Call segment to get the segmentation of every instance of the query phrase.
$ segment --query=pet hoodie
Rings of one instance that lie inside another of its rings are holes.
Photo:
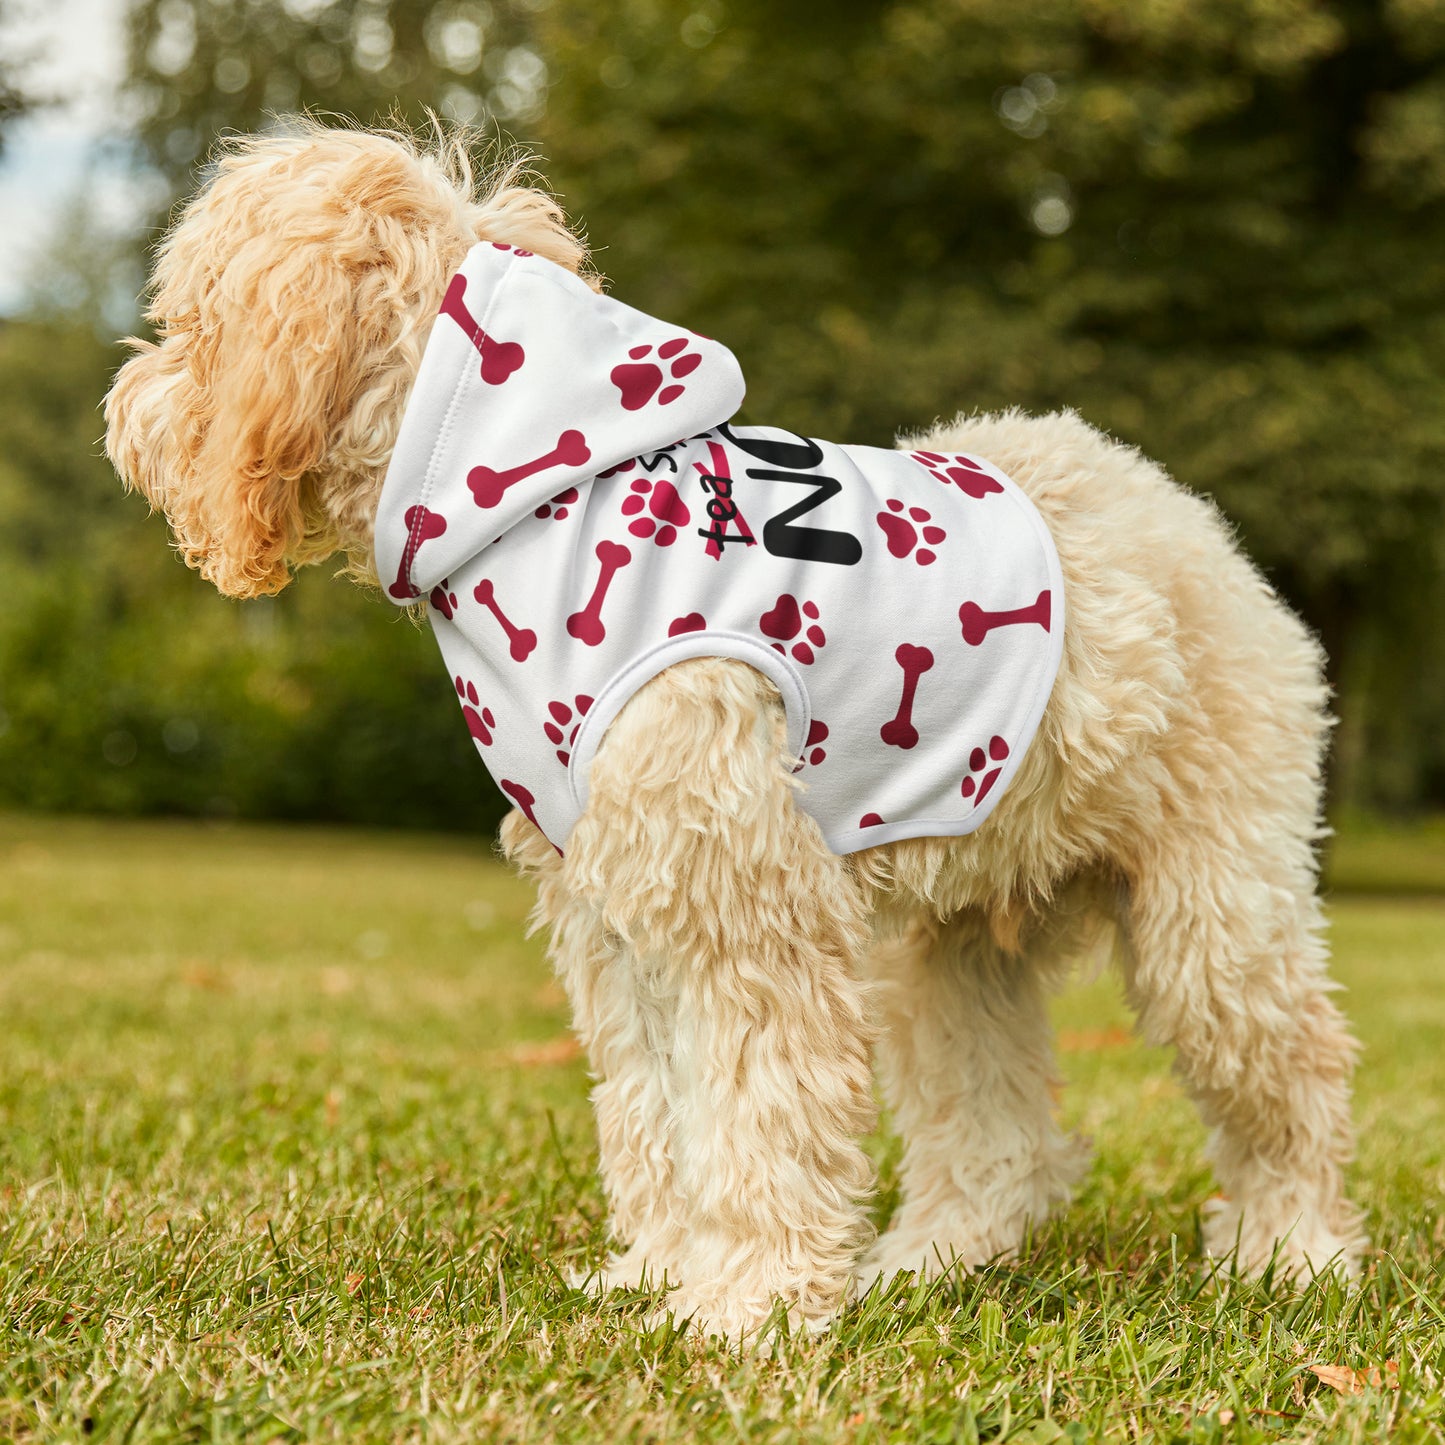
[[[979,826],[1003,794],[1038,726],[1062,650],[1063,602],[1058,556],[1039,514],[1013,483],[983,457],[836,445],[773,428],[731,424],[745,394],[739,363],[726,347],[596,294],[567,270],[525,251],[486,242],[474,248],[450,284],[423,356],[381,495],[374,544],[381,583],[400,607],[423,598],[473,740],[499,787],[561,849],[586,803],[589,766],[611,721],[632,694],[665,667],[691,657],[731,657],[750,664],[776,683],[786,710],[789,747],[805,785],[799,798],[837,854],[916,835],[964,835]]]

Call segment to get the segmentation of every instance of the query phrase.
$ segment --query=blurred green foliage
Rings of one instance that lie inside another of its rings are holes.
[[[374,121],[424,122],[423,106],[532,144],[618,295],[732,345],[750,381],[748,417],[874,444],[964,408],[1072,406],[1218,500],[1278,587],[1324,637],[1339,698],[1334,791],[1350,805],[1400,808],[1445,801],[1445,567],[1445,9],[1435,0],[995,0],[687,0],[140,0],[133,10],[130,103],[142,162],[183,195],[214,136],[300,105]],[[268,605],[227,605],[181,571],[95,456],[96,405],[114,361],[80,316],[45,315],[0,330],[0,554],[11,604],[0,624],[0,799],[51,806],[175,809],[458,823],[457,795],[496,814],[427,639],[345,585],[313,576]]]
[[[0,615],[0,803],[59,810],[339,819],[417,826],[443,819],[455,827],[490,826],[503,811],[478,765],[431,637],[395,611],[314,569],[283,600],[240,605],[221,598],[182,565],[169,547],[164,524],[122,493],[96,440],[103,427],[98,409],[115,353],[88,328],[51,319],[0,326],[0,394],[6,398],[0,459],[0,574],[5,580],[5,609]]]
[[[20,71],[23,59],[6,46],[0,54],[0,155],[3,155],[5,128],[32,107],[33,100],[21,83]],[[13,17],[15,8],[12,0],[0,0],[0,27],[8,25]]]

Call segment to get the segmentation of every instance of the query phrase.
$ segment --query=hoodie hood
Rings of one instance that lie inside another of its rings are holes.
[[[746,391],[738,361],[727,348],[594,292],[570,271],[529,252],[493,243],[475,245],[451,281],[423,355],[383,486],[374,530],[377,573],[387,594],[398,606],[410,605],[540,507],[641,453],[652,452],[732,418]]]

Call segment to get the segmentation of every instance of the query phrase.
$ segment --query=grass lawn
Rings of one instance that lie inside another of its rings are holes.
[[[602,1214],[584,1072],[566,1038],[566,1004],[522,926],[530,895],[477,843],[405,835],[0,818],[0,1440],[959,1440],[1445,1440],[1445,1212],[1445,898],[1335,894],[1331,908],[1339,976],[1365,1049],[1358,1078],[1359,1160],[1353,1178],[1376,1244],[1362,1286],[1271,1291],[1214,1280],[1198,1259],[1198,1208],[1213,1186],[1201,1162],[1202,1132],[1161,1056],[1132,1042],[1117,991],[1105,981],[1060,999],[1066,1118],[1095,1139],[1098,1160],[1072,1209],[1040,1231],[1019,1263],[932,1288],[902,1287],[853,1309],[820,1341],[783,1343],[773,1359],[742,1358],[642,1324],[645,1296],[595,1302],[566,1284],[567,1269],[600,1253]],[[1383,886],[1366,848],[1336,867],[1333,886]],[[1358,1372],[1381,1382],[1346,1395],[1317,1377],[1313,1365]],[[893,1154],[879,1142],[886,1208]]]

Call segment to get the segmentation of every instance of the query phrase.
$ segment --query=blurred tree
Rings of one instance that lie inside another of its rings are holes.
[[[504,801],[487,785],[430,638],[390,608],[315,569],[278,602],[229,603],[183,566],[167,544],[164,522],[124,495],[99,447],[100,402],[116,359],[114,347],[98,339],[88,314],[56,314],[0,323],[0,576],[5,580],[5,608],[0,614],[0,805],[102,812],[176,812],[225,816],[316,818],[411,826],[489,827],[501,818]]]
[[[253,129],[298,104],[376,121],[422,121],[426,105],[453,119],[511,126],[546,150],[549,179],[588,224],[600,264],[625,299],[728,341],[744,361],[754,416],[808,431],[875,443],[963,408],[1068,405],[1164,461],[1183,482],[1217,497],[1285,593],[1325,635],[1341,697],[1342,796],[1355,801],[1445,800],[1445,643],[1432,621],[1445,567],[1445,407],[1445,14],[1437,0],[990,0],[611,0],[138,0],[132,11],[131,96],[143,155],[179,194],[220,129]],[[311,578],[267,608],[237,608],[206,595],[127,514],[76,595],[103,599],[65,623],[74,637],[104,637],[132,695],[125,705],[83,692],[84,645],[66,676],[93,755],[118,731],[135,740],[136,762],[101,767],[98,780],[141,779],[141,759],[185,696],[204,696],[235,807],[340,816],[451,817],[439,768],[399,801],[417,761],[393,740],[424,736],[430,758],[459,733],[427,646],[368,600]],[[40,557],[76,514],[29,498],[15,515]],[[124,797],[191,807],[162,780],[185,770],[168,751]],[[347,739],[376,735],[377,749],[352,779],[331,765]],[[0,629],[0,690],[13,689],[2,648],[28,614],[14,605]],[[25,736],[36,737],[44,701],[25,704]],[[231,752],[244,737],[259,759],[251,772]],[[35,582],[53,612],[68,592]]]
[[[1410,606],[1439,574],[1445,540],[1445,10],[1433,0],[1047,0],[1003,8],[989,0],[778,6],[761,0],[621,1],[605,8],[560,0],[536,18],[553,85],[538,132],[553,160],[550,177],[583,211],[603,266],[628,298],[728,340],[742,355],[759,419],[873,442],[963,408],[1073,406],[1219,499],[1257,557],[1324,636],[1343,697],[1342,790],[1349,798],[1382,792],[1375,728],[1408,700],[1386,681],[1445,675],[1440,633]],[[1439,749],[1426,733],[1384,793],[1408,798]]]
[[[428,106],[450,121],[471,124],[491,117],[524,125],[535,119],[545,99],[546,66],[528,42],[528,0],[363,0],[140,0],[131,11],[129,91],[139,110],[138,136],[148,161],[170,181],[176,193],[188,188],[194,167],[222,131],[259,129],[277,115],[305,108],[377,124],[394,117],[419,125]]]
[[[23,87],[21,73],[24,58],[7,47],[0,54],[0,156],[4,153],[6,133],[11,124],[32,107],[34,100]],[[0,34],[4,33],[14,19],[17,8],[13,0],[0,0]]]

